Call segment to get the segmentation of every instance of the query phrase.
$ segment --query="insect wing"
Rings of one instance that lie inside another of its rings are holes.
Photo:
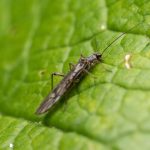
[[[60,97],[61,96],[58,96],[54,93],[50,93],[41,104],[38,109],[37,108],[36,114],[41,114],[48,111],[50,107],[51,107],[57,102]]]

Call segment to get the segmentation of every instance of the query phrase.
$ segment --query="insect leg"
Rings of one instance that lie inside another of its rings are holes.
[[[73,63],[69,63],[69,67],[71,71],[75,66]]]
[[[101,64],[101,66],[103,70],[108,72],[112,72],[113,71],[109,69],[104,66],[104,64]]]
[[[80,56],[80,59],[84,59],[85,58],[82,53]]]
[[[97,77],[88,71],[89,70],[83,69],[84,72],[88,74],[94,78],[98,78]]]
[[[55,72],[51,74],[51,89],[53,89],[53,77],[55,76],[59,76],[64,77],[64,74]]]

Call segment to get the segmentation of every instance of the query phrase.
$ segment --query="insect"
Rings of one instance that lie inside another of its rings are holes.
[[[92,54],[92,55],[88,57],[83,57],[82,54],[77,64],[76,65],[72,65],[72,68],[68,74],[64,76],[64,75],[60,74],[58,74],[65,77],[61,80],[61,81],[52,91],[52,92],[48,94],[48,95],[44,100],[39,107],[36,112],[36,114],[42,114],[48,111],[56,102],[60,100],[63,95],[67,93],[67,92],[75,83],[79,82],[82,77],[86,74],[89,74],[89,70],[93,67],[98,63],[102,62],[102,56],[105,51],[116,41],[125,34],[129,31],[136,27],[137,25],[128,30],[128,31],[121,34],[115,39],[103,50],[101,54],[97,52]]]

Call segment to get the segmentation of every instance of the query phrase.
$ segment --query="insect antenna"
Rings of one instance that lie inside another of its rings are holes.
[[[131,31],[139,25],[142,23],[139,23],[137,24],[136,25],[132,27],[128,30],[127,31],[122,33],[110,43],[108,45],[106,48],[104,48],[101,54],[102,56],[104,52],[112,45],[119,39],[124,35],[130,31]]]

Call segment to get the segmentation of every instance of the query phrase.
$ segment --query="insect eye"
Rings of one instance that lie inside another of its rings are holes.
[[[100,54],[96,54],[97,61],[98,59],[100,62],[102,55]]]

